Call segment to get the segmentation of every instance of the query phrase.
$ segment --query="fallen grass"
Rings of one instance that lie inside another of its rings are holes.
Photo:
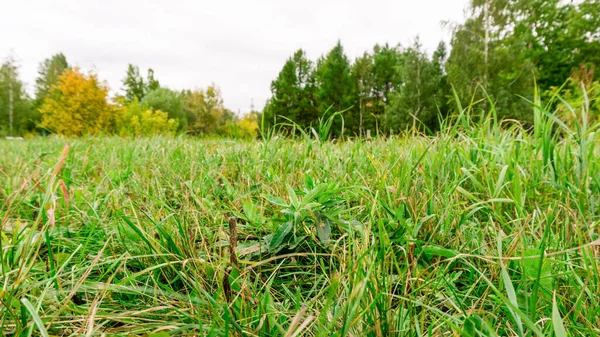
[[[72,140],[52,138],[0,143],[1,259],[0,324],[3,334],[11,336],[85,335],[330,336],[566,336],[591,336],[600,334],[600,244],[598,233],[600,214],[600,157],[594,128],[560,131],[560,125],[539,108],[534,132],[525,132],[517,125],[501,127],[491,119],[473,127],[463,114],[435,137],[412,136],[368,141],[352,140],[334,142],[285,139],[272,135],[261,141],[91,138]]]

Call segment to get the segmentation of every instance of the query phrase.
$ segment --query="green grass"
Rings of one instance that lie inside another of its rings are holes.
[[[123,139],[117,138],[37,139],[20,142],[0,141],[0,218],[2,222],[0,298],[0,332],[8,336],[51,335],[95,335],[320,336],[587,336],[600,335],[600,156],[594,126],[570,128],[538,108],[535,129],[529,133],[514,125],[499,126],[490,119],[475,127],[463,114],[433,138],[416,135],[367,141],[351,140],[328,142],[305,133],[298,141],[270,135],[263,141],[203,140],[183,138]],[[63,163],[61,159],[66,144],[70,144]]]

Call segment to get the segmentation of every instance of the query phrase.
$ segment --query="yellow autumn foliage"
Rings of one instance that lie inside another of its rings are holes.
[[[238,119],[234,122],[229,122],[219,129],[219,134],[226,137],[246,139],[250,139],[254,138],[258,136],[258,120],[256,112],[252,112],[244,115],[241,119]]]
[[[158,110],[154,110],[140,105],[137,98],[133,102],[122,106],[117,117],[116,124],[116,128],[120,136],[149,136],[158,134],[165,135],[174,135],[178,126],[177,120],[168,117],[168,113]]]
[[[257,115],[254,111],[245,115],[239,120],[238,119],[237,124],[242,134],[246,137],[253,138],[257,136],[259,128]]]
[[[42,116],[41,126],[57,134],[68,136],[79,136],[91,134],[107,133],[111,131],[115,119],[116,107],[108,102],[108,87],[99,81],[96,75],[91,73],[87,76],[77,68],[66,70],[60,77],[58,81],[52,88],[39,110]]]

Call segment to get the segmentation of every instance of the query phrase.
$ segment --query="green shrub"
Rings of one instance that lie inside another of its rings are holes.
[[[122,106],[116,122],[117,133],[122,136],[148,136],[160,134],[163,135],[174,135],[178,126],[178,121],[168,117],[168,113],[160,110],[153,110],[140,104],[136,98],[133,102]]]

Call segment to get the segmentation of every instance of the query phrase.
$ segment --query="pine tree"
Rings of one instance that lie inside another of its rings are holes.
[[[340,119],[336,119],[332,128],[333,135],[337,136],[341,135],[344,130],[350,134],[359,134],[359,109],[358,104],[359,99],[355,90],[356,86],[351,77],[351,65],[339,40],[335,47],[326,56],[321,58],[317,63],[316,78],[318,89],[318,105],[322,113],[331,108],[330,113],[341,111],[345,111],[342,115],[344,119],[343,127]]]
[[[405,51],[403,57],[404,62],[400,72],[403,82],[398,92],[392,94],[390,102],[386,107],[385,119],[387,128],[395,132],[406,130],[410,128],[421,130],[431,130],[435,125],[439,109],[438,105],[441,76],[438,69],[422,50],[418,39],[413,46]]]
[[[447,60],[447,48],[445,43],[441,41],[433,54],[432,59],[435,75],[435,77],[439,79],[439,86],[436,95],[436,104],[438,108],[439,115],[432,124],[433,129],[439,129],[439,120],[447,117],[450,111],[450,102],[452,101],[451,88],[449,84],[445,68],[445,64]]]
[[[296,86],[297,81],[296,69],[296,65],[292,58],[289,58],[285,63],[277,78],[271,83],[271,87],[272,97],[265,112],[265,120],[268,124],[269,127],[279,123],[286,123],[290,121],[286,120],[297,121],[298,108],[297,107],[298,88]]]
[[[57,83],[59,78],[69,67],[67,60],[64,54],[60,53],[44,60],[39,66],[38,75],[36,81],[35,104],[38,109],[42,104],[46,96],[47,96],[53,85]]]
[[[365,52],[361,57],[357,58],[352,66],[351,71],[352,79],[355,85],[355,92],[357,93],[358,101],[358,133],[361,137],[367,134],[367,130],[372,131],[376,130],[376,122],[373,108],[377,101],[374,97],[373,59],[371,55]]]
[[[372,88],[370,89],[372,97],[370,104],[370,111],[368,111],[367,118],[368,127],[373,128],[378,127],[383,121],[386,106],[390,103],[391,96],[395,93],[399,91],[402,84],[402,76],[401,72],[404,60],[399,46],[391,47],[387,44],[381,46],[376,44],[373,50],[373,63],[371,76],[372,80]]]
[[[272,82],[271,87],[272,97],[265,109],[265,121],[269,127],[277,123],[289,123],[288,119],[292,121],[302,128],[305,128],[316,122],[319,116],[318,108],[316,105],[316,90],[314,72],[314,68],[312,62],[306,58],[306,53],[302,50],[298,50],[286,62],[277,79]]]
[[[376,45],[373,50],[373,60],[374,94],[382,106],[388,103],[390,94],[398,90],[402,82],[402,79],[400,71],[403,63],[403,57],[399,47],[401,46],[391,47],[387,44],[383,46]],[[383,115],[383,109],[382,109],[376,114]]]

